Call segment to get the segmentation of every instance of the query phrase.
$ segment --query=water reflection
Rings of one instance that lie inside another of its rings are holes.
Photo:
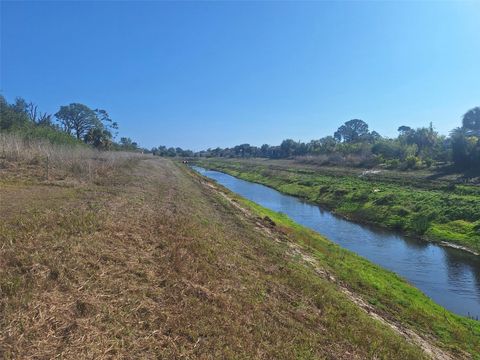
[[[449,264],[447,265],[449,282],[450,286],[456,286],[459,282],[467,283],[471,281],[475,283],[476,294],[472,294],[478,303],[480,303],[480,268],[478,265],[478,257],[472,254],[466,254],[462,251],[457,249],[451,249],[451,251],[445,251],[445,261]],[[480,311],[476,311],[475,315]],[[473,275],[470,278],[469,274]],[[469,295],[467,289],[467,296]]]
[[[414,238],[406,236],[405,235],[402,239],[405,243],[408,248],[414,250],[424,250],[429,248],[430,244],[426,242],[419,239]]]
[[[316,205],[311,204],[294,197],[281,194],[277,191],[262,185],[252,183],[238,179],[226,174],[194,167],[200,173],[215,180],[232,191],[269,209],[286,214],[295,221],[316,231],[342,246],[382,266],[399,274],[416,286],[438,303],[450,310],[459,314],[480,317],[480,257],[455,249],[443,247],[414,238],[400,235],[394,232],[372,226],[357,224],[344,219]]]

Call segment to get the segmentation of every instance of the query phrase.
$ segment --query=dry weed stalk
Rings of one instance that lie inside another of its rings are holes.
[[[45,140],[33,139],[26,139],[16,134],[0,133],[0,158],[8,162],[25,163],[33,165],[40,165],[44,170],[44,177],[47,179],[53,174],[65,176],[69,176],[86,181],[92,181],[133,160],[147,156],[139,153],[116,151],[100,151],[86,146],[78,145],[55,145]]]

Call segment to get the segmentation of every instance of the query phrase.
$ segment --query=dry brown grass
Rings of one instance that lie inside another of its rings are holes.
[[[373,359],[418,359],[423,357],[422,352],[384,326],[370,318],[331,284],[288,254],[288,244],[273,242],[236,208],[195,176],[168,160],[141,160],[130,168],[118,168],[111,175],[115,181],[61,187],[42,182],[0,186],[0,197],[17,201],[14,206],[0,202],[0,249],[0,357],[7,359],[130,359],[143,358],[188,359],[247,358],[270,359],[278,358]]]
[[[129,152],[99,151],[86,146],[76,145],[56,145],[44,140],[30,140],[14,134],[0,133],[0,169],[8,169],[7,174],[17,173],[16,181],[32,177],[41,178],[48,180],[58,180],[73,179],[81,181],[94,181],[106,177],[116,169],[123,166],[127,163],[146,156],[142,154]]]

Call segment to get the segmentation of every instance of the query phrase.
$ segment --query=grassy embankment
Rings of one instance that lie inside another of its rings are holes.
[[[446,241],[480,253],[480,186],[456,184],[450,179],[434,179],[436,175],[415,172],[403,173],[387,171],[377,174],[373,173],[362,175],[362,170],[314,166],[295,163],[291,161],[227,160],[212,159],[199,161],[200,165],[228,173],[243,179],[267,185],[284,193],[300,197],[327,207],[339,214],[358,221],[370,223],[416,235],[432,241]]]
[[[247,210],[240,209],[224,195],[187,169],[168,160],[123,156],[110,163],[104,159],[116,156],[91,153],[92,157],[54,163],[47,180],[40,160],[2,159],[0,174],[0,354],[2,358],[212,358],[348,358],[419,359],[426,356],[417,345],[362,310],[342,289],[349,289],[372,305],[371,310],[397,325],[417,332],[425,342],[448,351],[457,358],[480,353],[480,324],[446,312],[404,281],[282,217],[223,191]],[[291,251],[293,243],[313,258],[313,266]],[[270,216],[276,224],[258,218]]]

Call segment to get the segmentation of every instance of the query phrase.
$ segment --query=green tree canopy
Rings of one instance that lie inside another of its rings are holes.
[[[29,120],[26,111],[26,102],[23,104],[18,97],[14,104],[9,104],[4,97],[0,94],[0,129],[6,130],[9,129],[17,129],[23,127],[28,124]]]
[[[471,109],[464,114],[462,121],[463,127],[467,132],[469,134],[473,135],[480,136],[480,107],[476,107]]]
[[[79,103],[72,103],[65,106],[61,106],[59,111],[55,115],[55,116],[61,125],[64,131],[72,135],[76,136],[77,139],[83,139],[88,132],[95,127],[102,128],[102,124],[95,112],[87,106]]]
[[[122,149],[127,150],[137,150],[138,148],[138,144],[128,137],[122,137],[120,140],[120,145]]]
[[[362,120],[358,119],[353,119],[348,121],[338,129],[334,134],[334,138],[338,141],[342,141],[348,143],[356,142],[367,136],[369,132],[368,124]]]

